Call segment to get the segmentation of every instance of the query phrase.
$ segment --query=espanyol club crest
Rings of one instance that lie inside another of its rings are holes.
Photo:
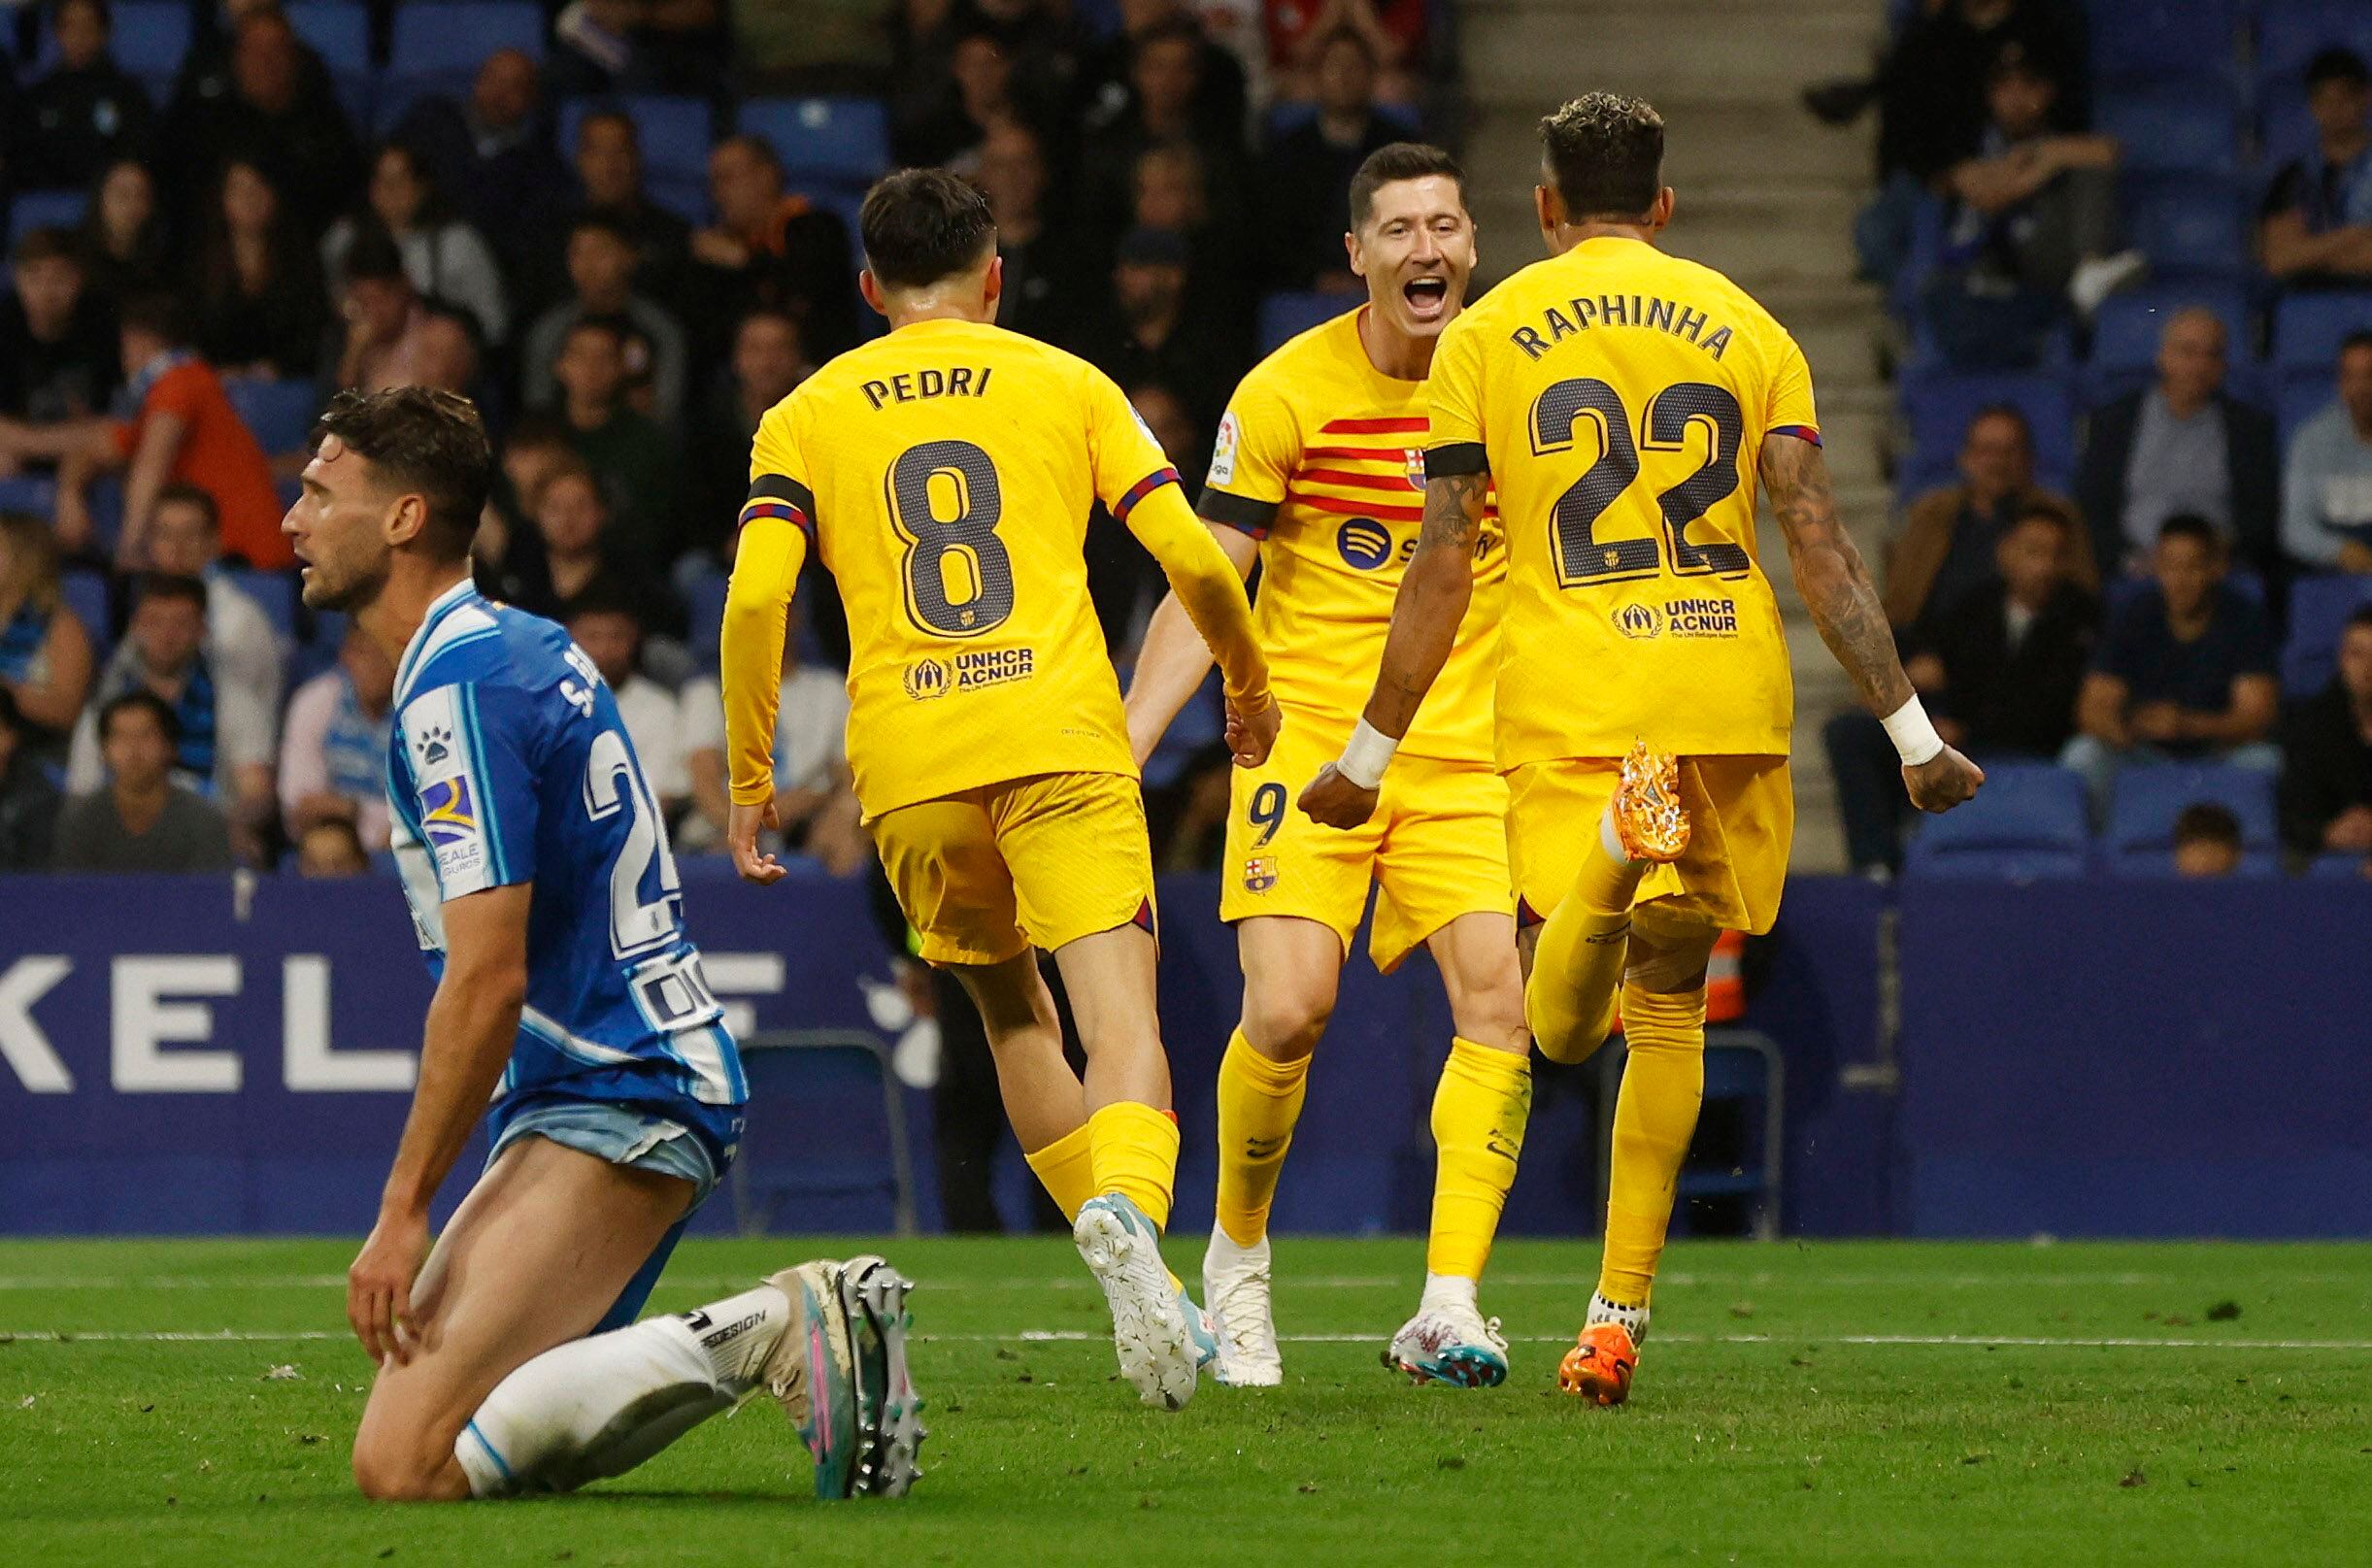
[[[1252,856],[1246,860],[1243,879],[1245,887],[1249,892],[1261,893],[1272,889],[1278,881],[1277,865],[1273,858],[1264,856]]]
[[[1406,460],[1406,477],[1411,488],[1421,492],[1426,485],[1423,452],[1419,449],[1404,449]]]

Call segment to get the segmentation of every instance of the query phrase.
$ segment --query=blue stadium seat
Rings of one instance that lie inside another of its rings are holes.
[[[2166,77],[2215,68],[2219,61],[2229,76],[2237,43],[2237,6],[2230,0],[2093,0],[2086,8],[2093,77],[2101,83],[2159,81]]]
[[[712,199],[706,176],[653,175],[646,178],[644,188],[653,203],[697,227],[706,225],[712,217]]]
[[[2372,603],[2372,579],[2344,575],[2300,577],[2291,586],[2288,607],[2288,636],[2282,654],[2282,677],[2285,693],[2293,698],[2308,696],[2320,690],[2330,681],[2335,665],[2337,646],[2344,625],[2356,609]]]
[[[2366,877],[2367,858],[2363,855],[2344,852],[2326,852],[2315,856],[2305,867],[2305,876],[2318,881],[2363,881]]]
[[[903,1098],[890,1065],[888,1045],[866,1030],[758,1032],[743,1042],[742,1059],[752,1101],[797,1108],[799,1115],[756,1118],[741,1148],[728,1183],[737,1226],[745,1236],[784,1229],[855,1229],[911,1234],[915,1223],[915,1182]]]
[[[227,399],[268,455],[303,451],[321,400],[314,384],[300,381],[260,381],[244,379],[225,383]]]
[[[191,41],[191,9],[185,0],[118,0],[111,7],[112,26],[108,51],[121,69],[142,81],[157,110],[164,108]],[[46,73],[58,63],[54,33],[45,16],[37,55],[26,80]]]
[[[1320,324],[1358,306],[1361,296],[1321,292],[1280,292],[1265,296],[1259,305],[1258,331],[1260,351],[1264,354],[1297,334]]]
[[[2372,290],[2289,293],[2277,304],[2274,318],[2273,358],[2285,371],[2312,369],[2332,374],[2339,343],[2352,332],[2372,329]]]
[[[689,618],[688,650],[699,669],[714,671],[717,667],[722,614],[729,585],[729,578],[723,572],[710,572],[697,577],[685,588]]]
[[[2334,374],[2327,367],[2278,372],[2276,400],[2277,431],[2281,449],[2285,451],[2299,427],[2336,400]]]
[[[1986,785],[1973,800],[1950,813],[1925,818],[1906,849],[1906,875],[2019,881],[2084,876],[2088,868],[2089,838],[2084,782],[2071,771],[2042,763],[2004,763],[1988,768]]]
[[[623,111],[635,124],[646,177],[654,184],[660,178],[690,179],[705,191],[707,161],[712,145],[714,126],[710,105],[698,98],[660,95],[632,95],[617,98],[573,98],[562,101],[558,111],[558,148],[563,158],[574,159],[581,123],[595,111]]]
[[[2106,866],[2117,875],[2170,875],[2174,825],[2182,811],[2194,804],[2213,803],[2226,807],[2239,819],[2244,853],[2268,863],[2279,848],[2272,774],[2216,764],[2193,766],[2137,766],[2122,768],[2116,775],[2104,843]]]
[[[2248,312],[2245,292],[2238,284],[2150,284],[2121,291],[2103,302],[2095,317],[2088,365],[2096,369],[2120,370],[2154,366],[2160,335],[2170,317],[2186,309],[2204,308],[2213,312],[2225,326],[2228,358],[2240,358],[2248,351]]]
[[[0,512],[30,515],[47,518],[51,515],[55,506],[56,488],[54,481],[48,475],[21,473],[0,479]]]
[[[794,187],[803,187],[802,177],[861,186],[889,169],[890,155],[885,106],[876,99],[845,97],[755,98],[743,104],[737,121],[738,130],[763,138],[778,151]]]
[[[1902,404],[1919,460],[1932,471],[1940,455],[1942,472],[1949,472],[1969,422],[1981,409],[1996,404],[2011,404],[2024,414],[2032,429],[2037,470],[2061,476],[2073,472],[2075,453],[2073,400],[2065,378],[2044,373],[1931,373],[1904,379]]]
[[[2315,52],[2329,45],[2345,45],[2372,60],[2372,8],[2343,0],[2257,0],[2255,68],[2260,88],[2296,80]]]
[[[48,227],[73,228],[80,225],[87,210],[88,194],[82,190],[23,191],[17,194],[10,207],[10,232],[12,244],[33,230]]]
[[[1264,123],[1264,143],[1273,143],[1282,136],[1317,119],[1319,106],[1313,101],[1287,101],[1273,104],[1268,110]],[[1414,138],[1421,133],[1421,120],[1415,107],[1399,104],[1376,104],[1374,108],[1377,117],[1405,136]]]
[[[309,0],[286,8],[285,13],[295,33],[320,57],[343,107],[356,125],[369,125],[377,71],[371,57],[371,25],[368,7],[353,0]]]
[[[2210,176],[2181,175],[2170,178],[2143,174],[2121,182],[2128,238],[2149,259],[2157,278],[2205,276],[2229,279],[2243,275],[2251,264],[2241,190],[2235,180]]]
[[[409,0],[394,10],[387,66],[378,101],[379,122],[383,128],[393,123],[416,101],[434,92],[465,95],[484,59],[502,49],[518,49],[540,62],[545,55],[545,23],[542,9],[531,0]]]
[[[2127,89],[2102,95],[2094,108],[2094,129],[2117,138],[2121,148],[2121,168],[2134,174],[2230,174],[2240,166],[2239,101],[2228,83],[2214,78],[2192,77],[2154,85],[2151,90]]]
[[[86,569],[70,569],[62,574],[60,582],[63,602],[83,622],[98,656],[103,659],[111,645],[109,588],[106,577],[98,572]]]
[[[323,673],[336,663],[346,635],[348,620],[344,613],[324,611],[313,614],[311,636],[297,644],[287,683],[290,690]]]
[[[294,573],[272,571],[245,571],[231,580],[257,604],[284,645],[294,643],[297,627],[298,583]]]

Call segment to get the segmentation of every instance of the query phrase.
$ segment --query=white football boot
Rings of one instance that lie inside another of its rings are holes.
[[[1484,1318],[1472,1301],[1447,1300],[1426,1304],[1395,1334],[1384,1355],[1386,1365],[1396,1367],[1417,1382],[1437,1382],[1462,1387],[1496,1386],[1506,1379],[1508,1341],[1501,1333],[1499,1318]]]
[[[1075,1245],[1103,1288],[1112,1315],[1119,1368],[1146,1403],[1174,1411],[1183,1408],[1195,1392],[1198,1360],[1194,1337],[1182,1306],[1184,1293],[1173,1289],[1159,1253],[1157,1230],[1138,1206],[1121,1194],[1106,1193],[1084,1204],[1074,1227]]]
[[[1271,1246],[1265,1235],[1252,1247],[1239,1246],[1216,1226],[1203,1264],[1204,1299],[1214,1319],[1219,1343],[1216,1379],[1226,1386],[1276,1386],[1282,1383],[1281,1351],[1273,1318],[1271,1288]]]

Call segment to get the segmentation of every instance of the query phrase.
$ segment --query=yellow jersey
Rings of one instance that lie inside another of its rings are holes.
[[[1428,443],[1427,384],[1388,377],[1373,365],[1359,337],[1363,306],[1286,341],[1243,379],[1221,420],[1199,511],[1206,518],[1243,530],[1261,543],[1262,578],[1253,602],[1255,629],[1270,662],[1272,690],[1286,705],[1353,727],[1366,700],[1381,659],[1404,565],[1415,548],[1422,513],[1422,453]],[[1487,514],[1476,550],[1476,591],[1453,652],[1411,725],[1400,750],[1441,760],[1488,761],[1493,753],[1492,697],[1507,566],[1496,515]]]
[[[992,325],[936,318],[913,323],[832,359],[764,416],[753,443],[752,491],[741,519],[785,518],[804,530],[842,592],[852,639],[848,755],[865,816],[1013,779],[1061,771],[1135,775],[1117,678],[1088,597],[1083,541],[1096,500],[1119,519],[1177,475],[1117,384],[1083,359]],[[734,749],[734,797],[763,796],[764,756],[744,759]]]
[[[1516,273],[1446,327],[1432,364],[1429,475],[1489,473],[1506,535],[1509,577],[1496,699],[1499,766],[1569,757],[1621,756],[1638,738],[1681,754],[1787,754],[1792,720],[1791,674],[1777,603],[1756,552],[1757,458],[1763,439],[1776,430],[1819,442],[1810,373],[1799,347],[1760,305],[1720,273],[1629,238],[1599,236]]]

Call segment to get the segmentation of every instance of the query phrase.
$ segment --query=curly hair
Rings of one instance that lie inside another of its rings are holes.
[[[1539,122],[1545,160],[1570,219],[1641,217],[1654,208],[1660,190],[1665,123],[1655,110],[1642,99],[1610,92],[1593,92],[1570,101]]]

